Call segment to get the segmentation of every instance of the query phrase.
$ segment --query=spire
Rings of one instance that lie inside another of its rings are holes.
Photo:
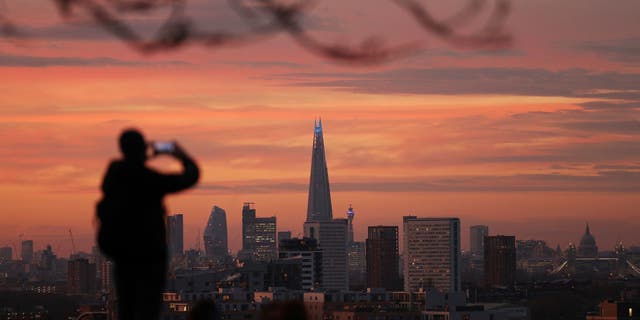
[[[347,212],[347,216],[350,218],[353,218],[355,213],[354,212],[353,207],[352,209],[352,204],[350,204]]]
[[[332,209],[329,183],[324,144],[321,117],[317,120],[314,120],[314,133],[312,155],[309,191],[307,215],[307,221],[327,221],[332,220]]]
[[[586,227],[585,234],[590,235],[590,230],[588,222],[586,222]]]

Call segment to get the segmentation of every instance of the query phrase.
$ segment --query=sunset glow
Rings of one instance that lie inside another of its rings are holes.
[[[278,229],[298,234],[305,219],[314,118],[322,117],[334,216],[343,218],[351,203],[356,211],[355,230],[358,241],[365,239],[367,224],[400,225],[403,215],[460,217],[465,248],[470,224],[490,224],[492,234],[515,234],[517,239],[544,239],[553,247],[578,241],[587,220],[602,250],[611,250],[616,240],[639,246],[640,168],[640,3],[633,1],[517,1],[508,22],[516,42],[509,48],[500,51],[462,50],[426,36],[400,13],[375,5],[359,11],[353,5],[331,0],[315,9],[317,32],[322,38],[356,43],[363,35],[378,34],[392,43],[408,38],[425,40],[428,46],[420,52],[380,65],[362,67],[341,64],[309,53],[283,34],[244,45],[210,49],[194,46],[148,56],[140,55],[99,28],[65,23],[52,4],[34,0],[6,1],[18,25],[24,25],[33,36],[17,42],[0,38],[0,201],[3,205],[0,246],[17,244],[20,236],[34,240],[36,250],[51,244],[56,251],[70,252],[68,229],[73,229],[79,249],[89,251],[94,244],[94,205],[100,196],[99,185],[109,160],[119,156],[116,139],[123,128],[139,127],[150,140],[178,140],[202,167],[202,177],[196,189],[167,199],[168,212],[185,214],[185,248],[193,247],[214,204],[227,210],[230,249],[236,251],[240,245],[240,214],[243,201],[254,201],[259,215],[277,215]],[[176,167],[169,159],[154,159],[152,166],[169,171]],[[444,11],[457,3],[444,1],[435,6]],[[192,1],[196,9],[206,1]]]

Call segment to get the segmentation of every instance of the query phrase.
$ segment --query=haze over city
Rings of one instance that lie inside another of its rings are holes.
[[[185,247],[194,247],[214,204],[227,210],[230,250],[239,250],[242,202],[252,201],[260,215],[278,217],[278,229],[302,234],[301,225],[305,221],[314,119],[322,116],[334,217],[344,217],[350,204],[355,208],[355,239],[364,240],[368,224],[400,225],[403,215],[460,217],[464,249],[468,243],[468,226],[476,224],[490,225],[492,234],[510,234],[519,239],[544,239],[553,247],[579,241],[587,221],[602,250],[611,250],[618,239],[638,246],[640,171],[639,85],[640,77],[638,2],[630,1],[537,1],[515,2],[508,24],[515,41],[511,47],[497,51],[457,49],[431,38],[423,51],[378,66],[356,67],[331,62],[305,51],[283,35],[240,46],[210,50],[194,46],[143,57],[95,26],[63,24],[54,7],[34,0],[6,1],[14,19],[27,25],[31,37],[19,44],[2,39],[0,46],[0,197],[5,212],[0,228],[0,245],[18,244],[19,239],[33,239],[38,250],[49,244],[64,256],[70,252],[69,229],[73,230],[79,250],[89,251],[94,244],[94,206],[100,195],[98,187],[109,159],[118,157],[117,136],[124,127],[139,127],[152,140],[178,140],[198,161],[203,173],[198,188],[167,200],[168,212],[185,214]],[[310,28],[321,37],[349,42],[374,33],[393,43],[425,37],[412,22],[385,4],[363,8],[358,4],[329,1],[313,11]],[[189,12],[201,20],[206,9],[219,8],[220,25],[236,26],[240,23],[227,16],[222,5],[191,1]],[[435,3],[436,12],[450,12],[457,2]],[[153,162],[155,168],[175,169],[170,161],[159,158]],[[139,23],[143,26],[158,22],[151,18]]]

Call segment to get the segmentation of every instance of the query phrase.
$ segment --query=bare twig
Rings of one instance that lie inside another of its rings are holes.
[[[427,31],[454,45],[470,47],[490,47],[494,48],[507,46],[511,43],[512,39],[511,35],[505,32],[504,25],[510,10],[510,5],[509,0],[497,0],[490,18],[486,22],[485,26],[475,33],[467,34],[458,34],[452,24],[458,21],[463,17],[469,19],[478,12],[480,8],[484,6],[485,0],[476,1],[471,0],[469,6],[453,19],[448,22],[444,22],[438,21],[432,17],[426,7],[416,0],[392,0],[409,13],[416,21],[420,25]]]
[[[277,33],[287,33],[300,45],[311,52],[333,60],[359,64],[370,64],[383,62],[414,52],[422,47],[421,40],[394,46],[386,46],[383,41],[374,37],[365,39],[360,45],[330,44],[319,40],[311,35],[302,23],[304,15],[320,0],[302,0],[292,3],[285,3],[280,0],[228,0],[232,9],[246,21],[249,31],[240,33],[233,33],[225,31],[201,31],[184,13],[187,0],[53,0],[57,5],[63,18],[71,18],[81,12],[88,14],[94,22],[141,53],[152,53],[181,47],[188,43],[195,43],[211,47],[237,43],[243,43]],[[456,28],[478,17],[489,0],[471,0],[457,13],[446,19],[436,20],[425,6],[418,0],[391,0],[410,15],[427,33],[432,34],[456,46],[477,47],[504,47],[510,43],[511,37],[505,30],[504,26],[510,10],[509,0],[493,0],[494,4],[490,15],[483,27],[476,31],[468,34],[459,33]],[[125,12],[145,13],[161,7],[171,7],[171,15],[152,39],[145,39],[119,15]],[[15,37],[20,33],[3,14],[0,7],[0,36]]]

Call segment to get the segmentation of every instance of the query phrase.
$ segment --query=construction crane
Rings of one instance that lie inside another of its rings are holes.
[[[73,236],[72,231],[73,230],[69,229],[69,233],[72,247],[71,248],[71,255],[74,255],[76,251],[75,248],[75,244]]]
[[[198,228],[198,230],[195,241],[195,246],[197,251],[200,251],[200,231]]]
[[[18,240],[18,244],[20,247],[22,251],[22,237],[25,235],[22,233],[18,235],[19,241]],[[16,260],[19,260],[20,255],[18,253],[17,249],[14,244],[14,248],[16,256]]]

